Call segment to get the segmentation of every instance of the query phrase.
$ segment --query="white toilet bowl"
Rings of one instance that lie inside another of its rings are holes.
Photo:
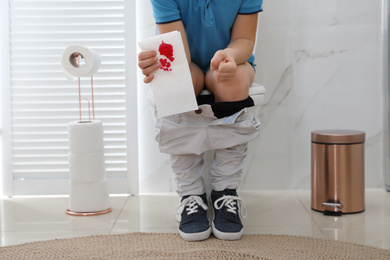
[[[249,89],[249,96],[253,99],[255,106],[255,110],[256,116],[259,116],[260,112],[260,108],[264,101],[265,91],[265,87],[259,84],[255,83],[253,83],[251,87]],[[154,108],[154,99],[153,94],[151,90],[149,90],[147,97],[148,102],[151,108]],[[211,93],[206,89],[205,89],[199,94],[202,95],[211,95]],[[155,116],[154,112],[153,115]]]

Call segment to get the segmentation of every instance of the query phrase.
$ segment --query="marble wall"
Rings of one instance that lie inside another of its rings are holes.
[[[260,13],[258,43],[255,51],[257,67],[256,82],[265,85],[267,92],[261,111],[262,130],[260,138],[251,143],[245,172],[240,190],[291,189],[310,189],[311,131],[322,129],[352,129],[366,131],[365,176],[367,188],[383,187],[383,67],[381,28],[381,0],[364,1],[360,0],[273,0],[264,2],[264,12]],[[140,111],[141,125],[144,135],[140,138],[141,161],[140,192],[162,192],[175,190],[174,176],[170,169],[169,157],[158,152],[157,144],[149,142],[153,137],[152,121],[148,115],[149,111],[141,104]],[[146,90],[142,88],[140,98],[144,98]]]

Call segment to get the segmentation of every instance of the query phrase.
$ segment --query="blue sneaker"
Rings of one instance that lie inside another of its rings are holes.
[[[246,218],[246,208],[242,199],[237,196],[236,190],[225,189],[224,191],[212,191],[210,199],[214,210],[214,218],[212,222],[212,227],[213,233],[218,239],[227,240],[237,240],[241,238],[243,231],[243,227],[240,218]]]
[[[198,195],[184,196],[182,199],[177,211],[176,219],[180,222],[179,228],[179,232],[182,238],[187,241],[198,241],[208,239],[211,233],[211,228],[209,222],[207,218],[207,208],[208,210],[206,194],[204,194],[199,196]]]

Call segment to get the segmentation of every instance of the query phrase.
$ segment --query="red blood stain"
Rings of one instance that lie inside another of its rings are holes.
[[[159,50],[160,54],[165,56],[172,62],[174,60],[173,53],[173,46],[170,44],[164,43],[162,40],[162,44],[159,46]]]
[[[165,71],[171,71],[173,70],[169,67],[171,67],[171,63],[166,59],[160,58],[159,60],[162,66],[159,68]]]
[[[168,59],[160,58],[159,60],[162,66],[159,68],[165,71],[172,71],[171,67],[171,63],[168,61],[174,61],[173,52],[173,46],[170,44],[164,43],[162,40],[162,44],[159,47],[159,51],[161,56],[162,55],[166,57]]]

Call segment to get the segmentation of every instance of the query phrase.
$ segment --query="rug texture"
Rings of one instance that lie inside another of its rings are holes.
[[[187,242],[182,240],[178,234],[136,233],[115,235],[102,235],[44,241],[4,247],[0,247],[0,260],[13,260],[26,259],[30,260],[95,259],[107,259],[111,260],[132,259],[224,259],[275,259],[279,260],[288,259],[310,260],[325,259],[339,259],[364,260],[371,259],[375,260],[390,259],[390,250],[337,241],[297,236],[277,235],[244,235],[240,241],[221,241],[212,236],[207,240],[200,242]]]

